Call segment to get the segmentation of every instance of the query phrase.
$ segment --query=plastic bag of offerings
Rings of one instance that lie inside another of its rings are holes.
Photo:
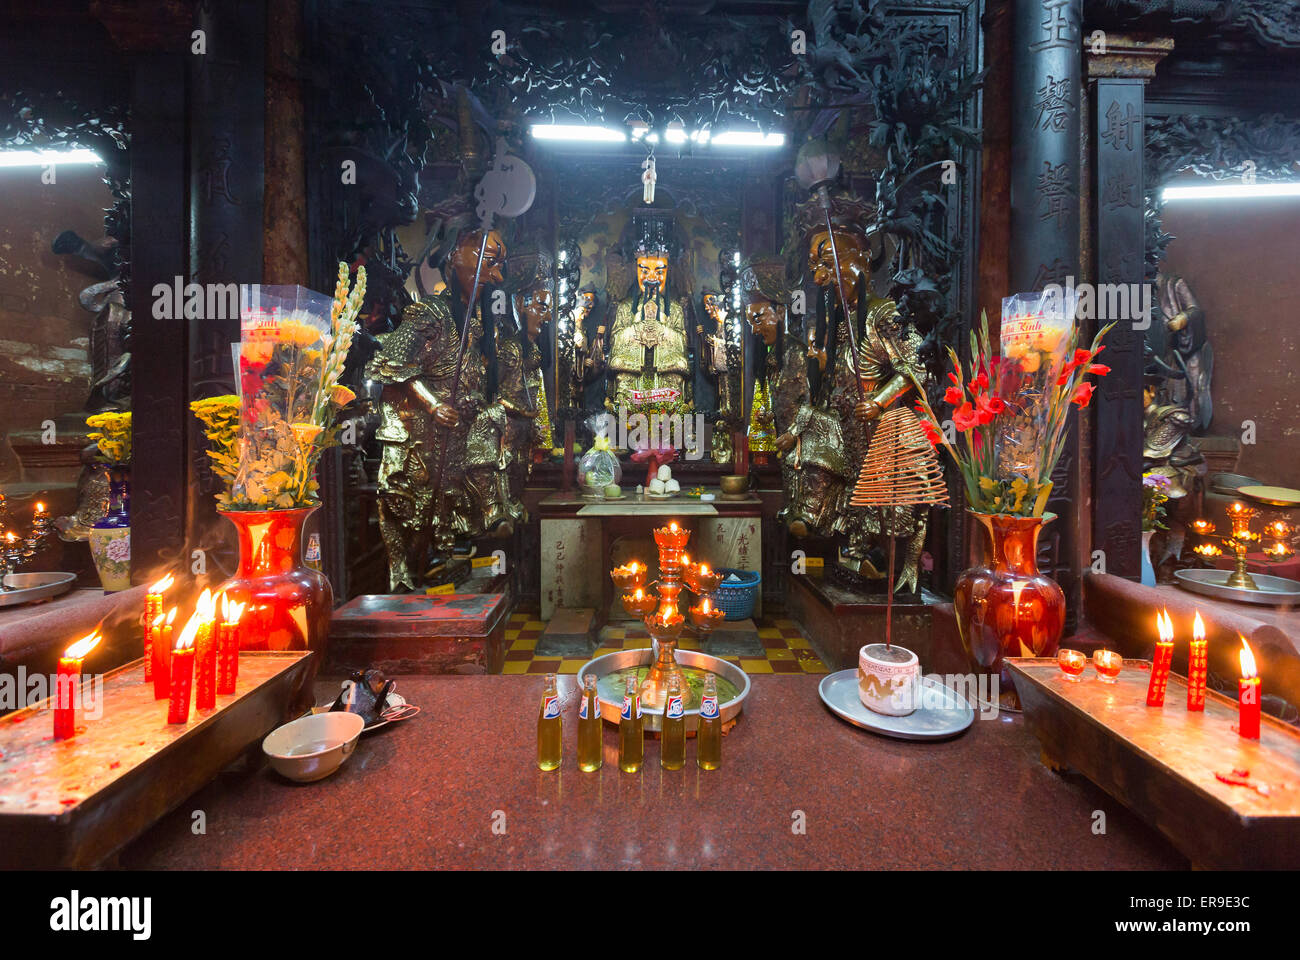
[[[993,378],[997,395],[1007,403],[1006,414],[999,417],[995,446],[997,473],[994,479],[1017,493],[1027,513],[1041,499],[1044,503],[1051,490],[1051,472],[1048,396],[1067,362],[1078,302],[1074,289],[1056,286],[1043,293],[1022,293],[1003,299],[1000,338],[1000,360]]]
[[[236,499],[261,509],[289,508],[306,499],[312,484],[313,447],[322,428],[315,420],[326,344],[331,330],[332,297],[298,286],[245,285],[241,299],[241,336],[238,359],[241,405],[239,467],[232,489]]]

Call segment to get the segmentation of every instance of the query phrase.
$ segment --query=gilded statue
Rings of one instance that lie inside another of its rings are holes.
[[[864,460],[875,422],[884,411],[924,384],[927,375],[919,358],[921,338],[901,319],[895,302],[872,293],[867,234],[862,224],[860,203],[848,197],[833,200],[831,229],[826,228],[824,212],[812,202],[803,214],[808,242],[807,266],[815,284],[827,292],[827,343],[814,343],[809,351],[825,375],[829,364],[829,407],[842,426],[844,454],[853,472]],[[835,527],[848,538],[841,552],[840,565],[871,580],[885,576],[869,556],[881,537],[900,537],[907,540],[896,589],[916,592],[919,575],[919,563],[928,527],[928,507],[851,507],[847,487]],[[851,322],[856,333],[857,355],[855,364],[848,327]]]
[[[476,505],[467,488],[465,470],[467,433],[484,405],[482,393],[486,372],[480,347],[483,333],[481,311],[476,309],[470,320],[468,346],[457,370],[461,326],[473,281],[482,234],[476,232],[454,235],[442,263],[447,288],[407,306],[397,329],[387,336],[366,367],[365,377],[383,386],[379,402],[381,422],[375,436],[382,446],[379,476],[379,523],[389,560],[390,589],[395,593],[419,589],[428,565],[430,549],[449,555],[457,535],[477,533]],[[494,230],[488,236],[480,281],[483,286],[501,283],[506,246]]]
[[[511,535],[517,523],[527,520],[527,513],[522,503],[523,491],[533,463],[532,451],[543,444],[549,449],[552,441],[546,411],[546,399],[541,372],[542,363],[537,341],[543,327],[552,318],[553,294],[551,283],[552,262],[547,255],[529,246],[508,258],[506,288],[510,297],[511,315],[497,330],[495,355],[497,378],[495,397],[486,404],[471,427],[466,452],[467,475],[480,511],[482,533],[503,537]]]
[[[594,368],[606,375],[606,405],[609,409],[691,402],[686,320],[682,304],[670,298],[667,291],[669,248],[665,241],[648,233],[635,248],[635,287],[628,297],[610,302],[607,324],[598,329],[591,355]]]

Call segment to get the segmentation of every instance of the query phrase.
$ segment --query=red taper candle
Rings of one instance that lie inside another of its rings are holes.
[[[188,722],[190,709],[194,664],[194,644],[199,628],[198,615],[191,616],[172,650],[171,659],[168,724],[183,724]]]
[[[1208,666],[1208,645],[1205,636],[1205,626],[1198,611],[1194,618],[1193,635],[1189,648],[1187,706],[1188,711],[1203,711],[1205,698]]]
[[[1173,645],[1173,626],[1167,610],[1157,615],[1157,624],[1159,638],[1155,646],[1146,702],[1148,706],[1157,707],[1163,706],[1172,663]]]
[[[173,623],[178,609],[174,606],[164,617],[160,617],[156,630],[152,654],[153,658],[153,679],[155,700],[168,699],[170,690],[170,677],[173,634]]]
[[[217,647],[218,641],[215,626],[215,606],[210,591],[205,589],[199,598],[195,613],[199,620],[195,644],[195,705],[198,710],[210,710],[215,707]]]
[[[1241,638],[1243,648],[1239,653],[1242,675],[1239,681],[1239,717],[1238,732],[1244,738],[1258,740],[1260,736],[1261,695],[1261,684],[1253,654],[1244,638]]]
[[[229,695],[234,693],[238,676],[239,664],[239,624],[245,605],[244,603],[230,601],[228,596],[223,593],[221,606],[222,614],[219,627],[217,675],[217,694]]]
[[[69,646],[58,662],[54,702],[53,735],[55,740],[69,739],[75,735],[75,706],[83,659],[102,639],[96,631]]]
[[[157,641],[158,627],[158,618],[163,614],[163,592],[175,582],[171,573],[149,587],[146,594],[143,620],[144,630],[144,681],[151,682],[154,678],[154,668],[155,660],[153,649]]]

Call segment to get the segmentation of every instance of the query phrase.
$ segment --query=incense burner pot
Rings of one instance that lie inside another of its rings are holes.
[[[907,716],[916,710],[920,673],[919,660],[913,651],[898,646],[873,643],[860,648],[858,678],[859,696],[863,705],[874,712],[890,716]]]

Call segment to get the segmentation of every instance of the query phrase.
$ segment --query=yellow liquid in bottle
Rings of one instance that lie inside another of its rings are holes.
[[[685,731],[684,702],[679,694],[670,694],[665,709],[661,737],[661,766],[669,770],[680,770],[685,764]]]
[[[579,769],[584,772],[593,772],[600,769],[603,762],[602,749],[603,745],[602,726],[599,703],[594,691],[585,694],[587,717],[579,717],[578,738],[578,761]]]
[[[625,699],[619,727],[619,764],[621,772],[634,773],[639,771],[643,761],[644,748],[643,735],[643,724],[638,697],[634,694]]]
[[[553,709],[554,716],[547,717],[549,697],[544,697],[537,725],[537,751],[539,768],[545,771],[559,769],[562,761],[562,720],[558,712],[558,698],[556,698]]]
[[[696,749],[698,767],[707,770],[714,770],[720,768],[721,762],[722,723],[720,715],[706,719],[705,712],[710,704],[702,704],[700,723],[698,728]],[[715,702],[712,712],[717,713],[717,708]]]

